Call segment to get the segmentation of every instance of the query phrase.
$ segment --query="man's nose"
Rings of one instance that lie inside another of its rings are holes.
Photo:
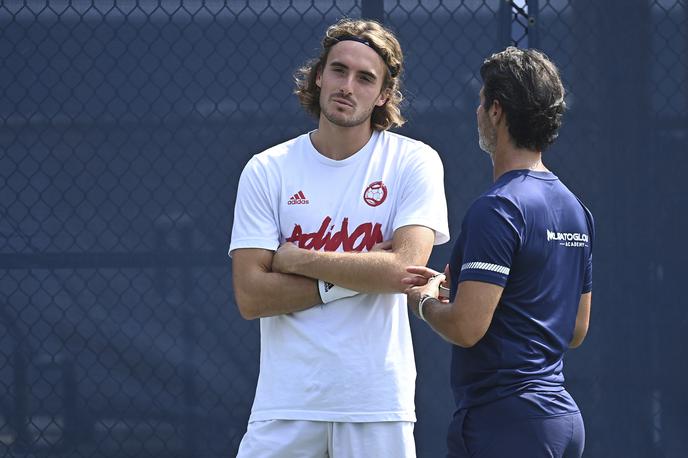
[[[342,93],[347,95],[352,93],[353,79],[352,77],[347,77],[342,80],[342,82],[340,86],[340,90]]]

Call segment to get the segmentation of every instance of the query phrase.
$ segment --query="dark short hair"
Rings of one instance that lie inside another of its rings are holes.
[[[371,119],[372,127],[376,130],[385,130],[395,126],[400,127],[406,122],[401,114],[400,105],[403,99],[400,89],[401,80],[400,76],[403,65],[403,56],[400,44],[392,32],[375,21],[367,20],[344,18],[328,28],[322,41],[322,49],[319,57],[308,62],[296,71],[295,75],[296,87],[295,91],[303,108],[317,119],[320,115],[320,89],[316,84],[317,73],[323,69],[326,62],[331,48],[341,40],[355,38],[367,42],[369,46],[377,52],[383,60],[387,68],[387,72],[383,81],[382,90],[389,90],[389,97],[384,105],[374,107]]]
[[[488,110],[497,99],[505,112],[509,132],[518,147],[539,151],[544,151],[557,138],[566,106],[564,100],[564,88],[557,68],[544,53],[530,49],[521,49],[509,47],[503,51],[495,54],[485,60],[481,67],[480,72],[483,82],[484,108]]]

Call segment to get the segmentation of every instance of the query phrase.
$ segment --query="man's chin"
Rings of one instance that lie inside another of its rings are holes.
[[[493,157],[494,153],[494,148],[490,148],[489,145],[486,145],[481,142],[479,144],[480,149],[491,157]]]
[[[357,119],[353,118],[334,115],[331,113],[325,113],[325,118],[331,123],[339,127],[355,127],[362,124],[366,122],[367,119]]]

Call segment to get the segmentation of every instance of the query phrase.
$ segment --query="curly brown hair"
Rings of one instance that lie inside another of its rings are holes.
[[[558,135],[566,105],[564,99],[565,91],[557,68],[544,53],[530,49],[520,49],[513,47],[508,48],[487,58],[481,66],[480,73],[483,80],[484,107],[490,107],[496,99],[503,108],[506,115],[509,132],[517,146],[537,151],[543,151],[554,142]]]
[[[388,91],[389,95],[385,105],[374,107],[371,118],[371,125],[376,130],[386,130],[390,128],[402,126],[405,122],[400,109],[403,98],[400,88],[401,83],[400,78],[403,66],[403,56],[400,44],[392,32],[377,22],[370,20],[360,20],[344,18],[328,28],[322,41],[322,50],[319,57],[309,61],[295,72],[296,93],[303,108],[310,114],[319,119],[321,113],[320,100],[320,89],[316,84],[317,75],[323,69],[326,62],[331,48],[342,39],[347,37],[366,41],[372,49],[380,55],[386,65],[387,70],[382,87],[382,91]]]

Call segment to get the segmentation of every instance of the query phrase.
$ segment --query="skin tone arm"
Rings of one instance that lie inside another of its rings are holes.
[[[440,274],[429,268],[420,266],[413,266],[406,270],[415,276],[403,278],[403,282],[408,285],[412,285],[406,291],[408,298],[408,305],[417,316],[419,303],[422,296],[427,295],[433,298],[425,301],[423,310],[425,319],[432,328],[446,340],[456,345],[466,348],[472,347],[486,334],[503,290],[500,286],[482,282],[472,281],[465,281],[461,283],[453,303],[437,299],[440,284],[446,280],[445,274]]]
[[[503,290],[500,286],[483,282],[471,281],[461,282],[453,303],[437,299],[440,285],[445,279],[445,275],[428,268],[419,266],[412,266],[406,270],[415,276],[403,278],[403,282],[411,286],[407,289],[408,303],[414,314],[418,315],[419,302],[424,294],[434,298],[425,300],[423,310],[425,319],[433,329],[448,341],[464,348],[469,348],[475,345],[487,332]],[[588,328],[591,304],[591,293],[582,294],[579,304],[574,332],[569,348],[576,348],[583,342]]]
[[[240,313],[246,319],[274,316],[304,310],[321,303],[316,280],[303,276],[274,271],[276,253],[270,250],[256,249],[236,249],[232,253],[234,291]],[[405,275],[405,268],[410,262],[426,263],[434,241],[434,231],[420,226],[408,226],[396,230],[393,240],[376,245],[370,253],[330,253],[345,255],[341,258],[354,258],[357,265],[370,261],[370,270],[375,270],[376,266],[387,266],[396,260],[397,279],[395,284],[389,287],[389,291],[402,291],[399,279]],[[329,254],[300,249],[289,242],[277,251],[285,262],[289,259],[288,250],[293,250],[295,259],[304,254]],[[334,265],[347,269],[345,259],[339,259]],[[416,233],[422,234],[416,246],[413,239]],[[370,275],[384,276],[378,271]],[[424,243],[422,239],[427,239],[429,234],[429,243]],[[418,248],[427,245],[427,250]]]
[[[234,291],[238,307],[241,314],[245,319],[252,319],[290,313],[304,310],[321,303],[316,281],[303,277],[272,272],[271,267],[274,255],[274,251],[259,249],[237,249],[232,252],[232,266]]]
[[[588,330],[589,324],[591,305],[591,299],[592,293],[590,292],[581,295],[578,308],[576,320],[573,337],[570,343],[570,348],[576,348],[581,345],[586,336]]]
[[[407,275],[406,266],[412,264],[424,264],[428,261],[434,242],[434,231],[424,226],[411,225],[396,229],[389,250],[374,250],[366,253],[352,252],[325,252],[302,249],[291,243],[284,243],[278,250],[273,259],[272,271],[287,274],[294,274],[315,279],[321,279],[352,290],[365,293],[382,293],[403,292],[405,288],[401,280]]]

